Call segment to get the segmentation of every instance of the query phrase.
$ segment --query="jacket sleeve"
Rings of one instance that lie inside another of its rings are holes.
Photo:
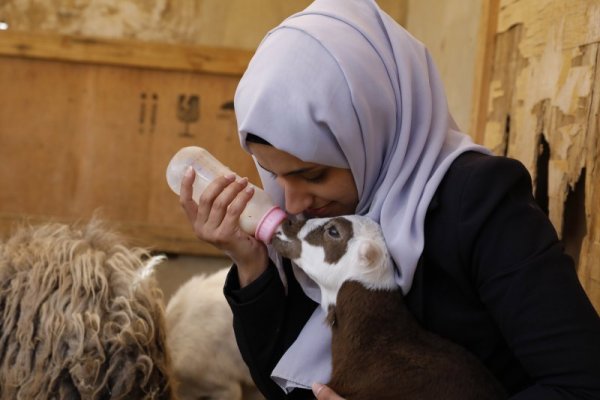
[[[458,226],[460,242],[460,255],[470,268],[469,272],[483,302],[508,344],[535,384],[511,396],[512,400],[555,399],[600,399],[600,319],[580,285],[572,259],[564,253],[563,248],[551,223],[533,199],[530,174],[518,161],[500,157],[487,157],[480,167],[471,172],[461,196],[460,222]]]
[[[293,275],[289,261],[285,260],[284,267],[288,283],[287,295],[276,267],[271,263],[263,274],[248,286],[240,289],[236,266],[234,265],[229,273],[225,284],[224,293],[233,313],[233,324],[236,340],[243,358],[248,366],[254,382],[267,399],[293,399],[310,398],[310,391],[296,389],[286,396],[284,392],[270,377],[271,372],[284,353],[294,341],[314,310],[317,304],[307,297]]]

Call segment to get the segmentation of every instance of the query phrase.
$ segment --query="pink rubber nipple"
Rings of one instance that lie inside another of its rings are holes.
[[[255,237],[263,242],[267,244],[270,243],[272,237],[277,229],[281,224],[283,220],[287,218],[287,214],[283,210],[276,206],[274,206],[266,212],[259,222],[256,229],[255,233]]]

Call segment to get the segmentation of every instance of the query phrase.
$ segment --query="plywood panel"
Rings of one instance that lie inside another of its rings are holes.
[[[87,219],[96,211],[136,238],[138,243],[165,251],[216,255],[216,250],[195,240],[179,206],[177,196],[170,192],[165,180],[165,170],[170,157],[181,147],[191,145],[204,146],[233,169],[257,183],[258,179],[252,159],[239,148],[232,102],[239,75],[198,72],[149,67],[148,62],[134,68],[133,63],[96,63],[98,55],[90,56],[93,62],[21,57],[4,54],[0,59],[0,184],[0,219],[2,231],[6,233],[12,222],[25,217],[39,222],[48,219],[68,220]],[[198,109],[186,112],[188,101],[194,97],[198,98]],[[87,50],[93,52],[93,44]]]
[[[39,34],[28,32],[17,32],[11,31],[0,31],[0,54],[7,56],[20,56],[28,58],[39,58],[47,60],[55,60],[137,67],[147,67],[153,69],[177,70],[240,76],[246,68],[252,53],[244,50],[217,47],[174,45],[159,43],[150,43],[121,39],[108,39],[74,36]]]

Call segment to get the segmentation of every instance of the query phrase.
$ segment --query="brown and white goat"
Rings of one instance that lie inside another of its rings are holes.
[[[284,224],[273,240],[273,245],[282,255],[291,259],[319,285],[321,292],[321,305],[328,314],[327,320],[332,330],[332,377],[329,385],[341,396],[351,400],[374,399],[464,400],[503,399],[507,397],[502,388],[487,370],[475,357],[459,346],[421,328],[405,306],[402,294],[394,279],[394,267],[386,247],[379,225],[364,216],[345,216],[326,219],[314,219]]]
[[[162,294],[149,272],[158,261],[143,249],[126,247],[122,238],[105,228],[97,219],[84,226],[49,224],[34,227],[21,227],[5,242],[0,243],[0,399],[55,399],[59,400],[82,399],[173,399],[169,356],[166,349],[164,313]]]
[[[233,315],[223,293],[223,289],[228,268],[224,268],[212,274],[195,276],[182,285],[172,297],[166,309],[167,333],[167,341],[172,356],[174,374],[178,381],[178,394],[181,400],[194,400],[198,399],[215,400],[254,400],[263,399],[253,382],[248,369],[242,358],[235,339],[232,325]]]

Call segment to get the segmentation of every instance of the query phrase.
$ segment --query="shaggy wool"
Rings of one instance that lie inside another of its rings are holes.
[[[162,294],[152,276],[140,277],[151,256],[147,250],[125,246],[123,238],[108,229],[102,221],[94,220],[87,224],[69,225],[56,223],[21,227],[7,240],[0,244],[0,399],[171,399],[173,391],[169,356],[165,346],[165,327]]]

